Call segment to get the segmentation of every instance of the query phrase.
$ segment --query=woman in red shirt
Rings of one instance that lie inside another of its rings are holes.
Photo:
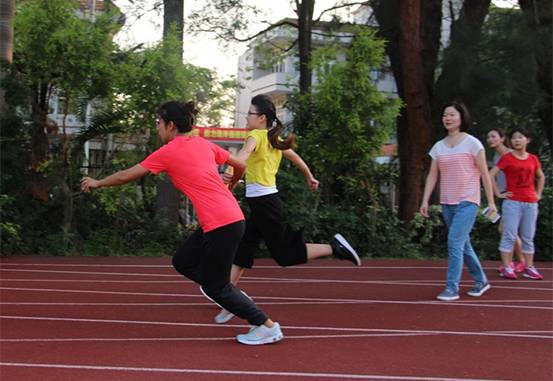
[[[528,132],[522,128],[518,128],[511,132],[511,142],[513,151],[504,155],[490,172],[492,180],[495,184],[495,177],[500,170],[506,174],[506,192],[499,193],[497,185],[493,185],[497,197],[505,199],[502,204],[503,222],[504,228],[499,248],[504,268],[500,276],[510,279],[518,279],[511,265],[514,245],[518,233],[522,242],[522,252],[525,258],[526,266],[523,276],[532,279],[544,279],[534,266],[534,246],[533,239],[535,234],[538,211],[538,204],[544,188],[545,178],[538,157],[527,152],[527,146],[530,141]]]
[[[86,192],[91,189],[124,184],[151,173],[155,174],[166,172],[171,178],[174,185],[191,200],[197,214],[200,226],[177,250],[173,258],[173,265],[178,272],[199,284],[202,292],[212,300],[235,315],[247,320],[254,328],[247,333],[236,337],[240,343],[251,345],[267,344],[281,340],[283,336],[279,324],[273,321],[235,286],[230,283],[230,272],[235,253],[245,229],[244,216],[235,198],[220,178],[217,166],[227,163],[234,168],[234,175],[230,183],[236,183],[244,172],[247,164],[223,149],[201,137],[189,135],[197,113],[193,102],[184,103],[171,100],[161,105],[158,111],[157,130],[163,145],[139,164],[111,175],[101,180],[84,177],[81,182],[81,189]]]

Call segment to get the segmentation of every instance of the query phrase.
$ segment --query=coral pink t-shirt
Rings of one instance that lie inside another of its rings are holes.
[[[432,148],[429,154],[432,158],[437,161],[439,171],[440,183],[440,204],[456,205],[463,201],[473,202],[478,205],[480,204],[480,172],[475,159],[479,152],[485,148],[479,140],[472,136],[467,134],[463,140],[454,147],[450,147],[445,144],[445,139],[438,141]]]
[[[503,155],[496,166],[500,169],[504,171],[506,178],[507,185],[506,190],[513,193],[509,199],[516,201],[534,203],[538,202],[535,187],[535,177],[536,173],[541,167],[538,157],[529,153],[527,158],[523,160],[519,159],[512,154],[514,153],[508,153]]]
[[[191,201],[194,207],[201,227],[204,233],[222,226],[245,219],[237,201],[223,182],[218,172],[218,165],[224,164],[230,156],[229,152],[210,142],[201,137],[191,136],[177,136],[170,142],[161,147],[139,164],[154,174],[165,172],[169,175],[175,187],[187,196]]]

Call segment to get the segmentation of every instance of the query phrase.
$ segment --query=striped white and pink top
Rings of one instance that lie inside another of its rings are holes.
[[[439,171],[440,183],[440,204],[456,205],[463,201],[468,201],[480,205],[480,173],[475,160],[479,152],[485,148],[479,140],[472,136],[467,134],[465,138],[458,144],[454,147],[450,148],[445,143],[445,139],[438,141],[432,148],[429,153],[433,160],[437,161]]]

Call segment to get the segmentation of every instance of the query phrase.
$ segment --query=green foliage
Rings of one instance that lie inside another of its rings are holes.
[[[77,252],[77,238],[74,233],[68,232],[56,232],[46,236],[46,252],[51,255],[55,255],[60,256],[74,254]]]
[[[310,124],[300,129],[305,132],[301,142],[301,151],[325,185],[332,184],[326,196],[332,195],[340,199],[345,198],[354,203],[360,198],[360,193],[365,193],[362,198],[371,193],[371,177],[375,168],[374,159],[395,125],[395,119],[399,111],[399,102],[395,99],[389,99],[377,89],[371,74],[380,68],[384,61],[384,42],[376,39],[373,32],[367,29],[359,29],[349,49],[332,47],[332,50],[323,49],[316,52],[313,59],[314,69],[319,81],[310,98],[297,96],[295,102],[290,105],[295,112],[298,120],[303,120],[300,115],[308,111],[311,116]],[[332,66],[328,64],[337,60]]]
[[[470,133],[485,141],[487,131],[495,126],[509,132],[512,128],[523,126],[531,132],[534,137],[544,136],[545,132],[538,118],[538,107],[541,101],[540,91],[535,80],[537,67],[534,59],[528,58],[533,56],[532,46],[533,42],[522,13],[520,9],[502,8],[491,6],[482,30],[481,42],[476,46],[477,52],[476,60],[470,62],[470,67],[466,68],[465,51],[447,51],[452,56],[451,61],[463,65],[452,71],[448,87],[443,94],[438,92],[435,96],[446,98],[435,101],[440,105],[450,100],[452,94],[463,94],[464,101],[469,106],[473,122]],[[437,137],[443,136],[444,132],[439,111],[435,109],[434,124]],[[540,150],[547,139],[535,139],[529,150],[536,152]]]
[[[106,16],[99,17],[96,22],[92,23],[77,16],[76,8],[77,2],[69,2],[65,0],[30,0],[18,4],[15,22],[15,33],[14,46],[15,62],[27,85],[32,86],[38,83],[45,85],[55,85],[61,92],[76,94],[82,92],[96,96],[108,94],[111,67],[110,57],[113,47],[110,34],[115,27]]]
[[[536,235],[534,241],[536,249],[536,260],[544,260],[553,261],[553,179],[553,161],[551,159],[542,162],[544,173],[546,177],[546,185],[539,204],[539,211]]]

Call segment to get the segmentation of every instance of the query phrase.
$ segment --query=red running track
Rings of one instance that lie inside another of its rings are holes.
[[[272,318],[283,326],[285,340],[272,345],[250,347],[235,343],[234,336],[248,330],[247,323],[236,318],[225,325],[212,324],[217,308],[201,296],[197,286],[172,270],[169,258],[108,257],[24,257],[0,258],[0,377],[1,381],[198,380],[208,381],[265,380],[443,380],[456,381],[479,380],[553,380],[553,274],[551,263],[537,263],[546,280],[533,281],[522,278],[513,282],[497,277],[495,262],[484,263],[493,288],[479,299],[466,296],[455,302],[439,302],[434,297],[443,289],[446,267],[445,261],[387,261],[365,260],[360,269],[332,260],[313,261],[307,265],[281,269],[270,260],[259,260],[255,269],[247,273],[241,286]],[[470,288],[471,283],[466,276],[462,283],[462,293]]]

